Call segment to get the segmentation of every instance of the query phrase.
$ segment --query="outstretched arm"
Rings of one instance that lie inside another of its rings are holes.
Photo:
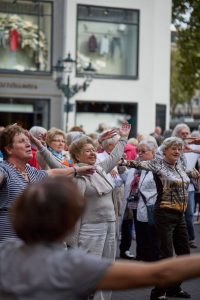
[[[49,176],[53,176],[51,177],[58,176],[70,176],[70,175],[74,176],[74,177],[78,175],[83,176],[85,176],[93,174],[95,171],[95,167],[93,166],[83,166],[81,167],[68,167],[57,169],[59,168],[53,169],[51,169],[46,171],[48,175]]]
[[[178,282],[200,276],[200,255],[195,255],[189,256],[181,256],[177,258],[172,258],[153,263],[149,263],[133,262],[135,263],[118,262],[114,263],[107,271],[97,286],[97,290],[121,290],[126,289],[143,287],[150,286],[165,287]]]
[[[127,142],[127,139],[131,129],[131,125],[126,122],[124,123],[123,123],[121,128],[118,131],[119,136],[120,134],[120,139],[115,147],[110,154],[108,158],[100,163],[99,164],[105,171],[107,173],[111,171],[118,163],[119,159],[120,160],[124,153],[124,148]]]

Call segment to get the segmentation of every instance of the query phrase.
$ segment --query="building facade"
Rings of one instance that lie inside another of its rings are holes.
[[[159,125],[164,129],[168,127],[169,119],[170,34],[171,6],[171,0],[78,0],[34,1],[18,0],[14,2],[9,0],[1,0],[0,6],[0,126],[19,121],[28,129],[33,125],[40,125],[48,128],[54,126],[66,129],[66,117],[68,113],[68,129],[74,125],[82,125],[88,134],[97,129],[99,123],[103,122],[111,126],[119,126],[124,119],[133,124],[133,136],[137,132],[148,133],[152,132],[155,126]],[[84,80],[83,69],[91,62],[96,71],[94,78],[86,92],[81,91],[69,99],[70,109],[66,106],[66,100],[62,93],[57,87],[53,79],[52,68],[60,57],[66,57],[69,52],[76,61],[76,65],[70,77],[71,84],[77,83],[81,85]]]

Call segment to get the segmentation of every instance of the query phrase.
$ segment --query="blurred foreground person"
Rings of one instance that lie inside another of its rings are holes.
[[[0,245],[0,266],[1,270],[0,285],[0,299],[14,300],[12,299],[41,300],[45,299],[52,300],[59,300],[63,299],[78,300],[86,300],[90,294],[98,290],[118,290],[148,286],[154,285],[162,287],[176,282],[195,277],[200,276],[200,255],[186,256],[179,258],[170,259],[155,263],[134,263],[120,262],[114,263],[108,260],[89,254],[82,250],[77,248],[66,250],[63,245],[63,241],[65,237],[73,228],[77,220],[81,215],[84,209],[85,201],[75,184],[70,180],[63,177],[58,178],[49,178],[44,181],[37,184],[30,185],[21,195],[14,204],[10,213],[13,226],[18,236],[22,240],[15,240],[7,241]]]

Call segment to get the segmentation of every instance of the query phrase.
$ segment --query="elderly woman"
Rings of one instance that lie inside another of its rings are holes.
[[[46,176],[69,175],[76,175],[77,173],[86,174],[93,172],[92,168],[77,168],[75,171],[74,168],[56,169],[46,171],[38,170],[26,163],[32,158],[31,144],[29,139],[26,134],[26,131],[21,127],[15,124],[14,125],[10,125],[5,128],[1,135],[0,144],[0,149],[2,152],[4,157],[4,161],[0,165],[0,242],[8,238],[15,238],[16,236],[8,218],[8,211],[11,205],[17,197],[25,188],[29,183],[35,182],[43,180]]]
[[[114,209],[112,193],[113,187],[107,175],[116,165],[122,156],[130,130],[130,125],[126,122],[119,131],[120,138],[116,146],[107,158],[96,166],[96,172],[89,177],[81,176],[76,176],[76,181],[80,190],[81,190],[86,199],[86,209],[77,226],[77,245],[82,248],[86,249],[90,252],[99,256],[114,259],[116,251],[115,244],[115,224],[116,218]],[[76,165],[74,166],[94,166],[96,163],[96,151],[94,143],[92,139],[88,137],[84,137],[72,143],[69,149],[72,158]],[[111,294],[105,295],[101,294],[101,299],[109,299]]]
[[[44,127],[38,126],[33,126],[29,131],[31,135],[32,135],[38,139],[44,144],[45,144],[44,138],[47,132],[47,131]],[[31,166],[37,168],[35,169],[40,169],[40,165],[39,165],[36,157],[37,153],[37,149],[34,144],[31,145],[32,151],[32,159],[28,162]]]
[[[72,181],[63,177],[61,178],[48,178],[43,182],[31,185],[23,192],[14,204],[11,211],[12,224],[20,240],[7,241],[0,246],[0,264],[1,268],[0,285],[0,299],[45,299],[52,300],[57,299],[84,300],[88,299],[89,295],[99,290],[118,290],[142,287],[156,284],[162,286],[189,278],[200,276],[200,255],[189,256],[161,262],[154,264],[136,263],[112,262],[107,259],[103,259],[85,252],[80,249],[73,249],[66,250],[63,246],[64,237],[71,231],[83,211],[85,203],[84,199]]]
[[[184,140],[185,144],[187,142],[191,143],[190,144],[188,148],[188,144],[186,148],[189,151],[182,156],[182,160],[185,165],[187,171],[189,171],[196,167],[197,162],[200,157],[200,147],[199,145],[195,145],[192,143],[196,140],[191,139],[190,132],[190,128],[185,123],[181,123],[181,124],[176,125],[172,133],[172,135],[180,138]],[[191,248],[197,248],[197,244],[195,242],[195,234],[194,221],[195,199],[195,188],[194,183],[191,179],[191,181],[188,188],[188,203],[187,208],[185,212],[185,216],[187,227],[189,239],[189,244]]]
[[[73,164],[66,152],[66,137],[65,132],[57,128],[52,128],[47,132],[46,137],[46,142],[48,150],[49,150],[58,162],[65,166],[69,167],[73,166]],[[44,161],[42,157],[38,151],[37,155],[37,159],[42,169],[47,169],[51,168],[51,165],[46,161]]]
[[[157,193],[156,185],[153,176],[153,172],[142,170],[139,175],[137,170],[132,168],[125,171],[123,166],[118,168],[125,185],[125,191],[122,210],[121,208],[121,217],[124,216],[121,229],[120,257],[129,259],[131,258],[129,250],[132,242],[132,235],[133,217],[136,236],[136,260],[153,261],[158,259],[158,243],[155,226],[148,223],[147,212],[147,206],[155,204]],[[138,159],[141,161],[153,160],[157,147],[156,139],[149,138],[147,138],[141,141],[138,146]],[[135,192],[138,195],[137,202],[134,196]],[[133,202],[127,202],[128,199],[133,199]],[[134,183],[134,189],[132,188]],[[131,212],[133,209],[133,215]]]
[[[176,137],[170,137],[165,140],[161,146],[161,152],[163,153],[163,157],[157,157],[150,161],[127,161],[126,164],[128,167],[137,168],[153,172],[158,192],[154,212],[154,218],[160,245],[160,257],[165,258],[173,256],[173,246],[177,256],[190,253],[188,238],[184,215],[187,205],[187,190],[190,180],[188,176],[196,178],[199,177],[199,172],[193,171],[186,173],[179,159],[183,149],[183,141]],[[181,289],[180,284],[169,287],[167,290],[167,295],[177,297],[190,298],[189,294]],[[151,294],[151,300],[164,299],[166,290],[155,288]]]
[[[158,260],[159,256],[158,240],[155,226],[149,222],[151,220],[148,220],[147,207],[154,205],[157,197],[157,191],[155,181],[153,175],[151,171],[142,170],[139,181],[138,186],[138,191],[139,199],[137,208],[136,223],[135,229],[136,231],[137,253],[136,257],[138,260],[149,261],[153,261]],[[149,161],[153,159],[155,155],[157,148],[157,143],[149,140],[145,139],[139,143],[138,148],[138,153],[140,161]]]
[[[111,172],[107,174],[107,177],[110,183],[112,184],[113,188],[113,199],[116,216],[118,216],[123,196],[124,191],[123,186],[123,182],[118,173],[117,166],[115,166]],[[117,134],[112,137],[104,140],[105,141],[102,141],[101,145],[103,152],[101,153],[97,153],[97,158],[96,163],[98,164],[107,159],[112,151],[118,143],[120,136]],[[116,223],[118,220],[117,218]],[[116,226],[118,227],[117,223]]]

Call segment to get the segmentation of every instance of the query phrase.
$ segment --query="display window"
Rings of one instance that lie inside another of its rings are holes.
[[[138,78],[138,61],[139,27],[139,10],[133,10],[103,7],[79,5],[77,7],[77,75],[82,74],[84,68],[91,62],[96,71],[96,76],[102,77],[121,78],[127,78],[134,79]]]
[[[11,2],[7,0],[0,1],[0,69],[5,71],[36,72],[51,72],[51,48],[52,40],[51,36],[52,28],[52,2],[34,1],[27,1],[19,0]]]

